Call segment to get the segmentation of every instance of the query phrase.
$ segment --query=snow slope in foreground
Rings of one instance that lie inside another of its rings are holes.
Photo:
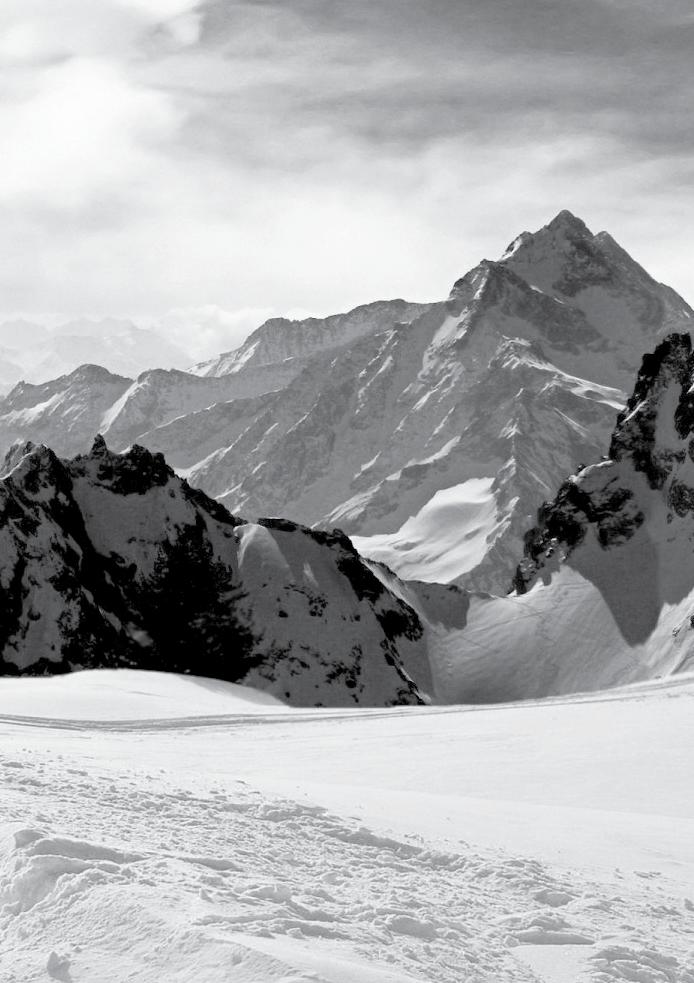
[[[492,708],[401,708],[389,710],[283,710],[223,684],[153,674],[86,672],[64,679],[0,680],[0,979],[7,983],[59,980],[77,983],[223,983],[455,983],[470,981],[693,983],[694,977],[694,676],[595,695]]]
[[[13,716],[63,720],[99,720],[106,721],[193,717],[235,713],[240,714],[286,712],[288,707],[269,694],[252,688],[214,679],[161,672],[146,672],[135,670],[104,669],[49,677],[0,677],[0,713]]]

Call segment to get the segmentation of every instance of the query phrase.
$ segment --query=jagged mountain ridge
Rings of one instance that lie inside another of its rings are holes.
[[[137,445],[123,455],[113,454],[99,437],[89,454],[66,461],[44,446],[14,447],[6,463],[7,476],[0,483],[0,674],[51,673],[94,667],[133,667],[208,675],[261,688],[293,705],[385,705],[423,702],[404,664],[422,680],[428,675],[421,624],[414,611],[380,584],[341,533],[316,532],[279,519],[249,524],[177,477],[162,458]]]
[[[516,593],[508,597],[468,596],[465,626],[440,631],[436,647],[431,649],[434,692],[456,702],[492,702],[606,688],[694,669],[694,356],[689,334],[672,334],[644,358],[632,396],[618,419],[606,457],[578,471],[562,484],[556,496],[539,509],[538,522],[525,536],[525,555],[515,574]]]
[[[358,309],[356,335],[335,349],[339,321],[269,322],[240,349],[205,371],[226,372],[213,379],[154,372],[138,379],[97,426],[120,449],[134,440],[166,454],[168,461],[197,486],[247,515],[278,514],[312,525],[344,528],[367,556],[386,562],[403,576],[433,581],[452,581],[496,592],[508,588],[538,501],[552,496],[566,473],[603,451],[644,350],[673,325],[688,326],[694,313],[672,290],[657,283],[604,233],[594,236],[581,220],[564,211],[540,231],[520,235],[497,263],[486,260],[456,283],[447,301],[404,311],[397,301],[384,328],[382,304],[369,329],[368,307]],[[32,436],[30,424],[7,423],[0,406],[0,433],[6,440]]]
[[[270,319],[253,332],[240,347],[193,366],[191,372],[205,377],[235,374],[256,366],[279,366],[291,359],[297,375],[306,358],[319,352],[344,346],[365,335],[377,333],[399,322],[410,322],[431,305],[410,303],[400,299],[380,301],[360,306],[346,313],[320,318],[310,317],[299,321],[279,317]]]

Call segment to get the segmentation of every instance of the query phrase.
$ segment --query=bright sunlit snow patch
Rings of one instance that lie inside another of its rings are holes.
[[[395,533],[352,538],[354,545],[361,554],[369,559],[385,563],[402,578],[445,583],[473,568],[483,559],[488,545],[487,539],[496,525],[496,505],[492,490],[494,478],[474,478],[455,486],[436,492],[430,500]]]

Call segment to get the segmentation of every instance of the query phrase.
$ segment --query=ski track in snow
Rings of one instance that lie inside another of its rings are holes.
[[[316,805],[276,798],[233,777],[234,726],[305,725],[312,714],[107,722],[23,721],[2,717],[3,753],[0,759],[0,979],[5,983],[57,980],[69,983],[179,982],[380,983],[491,981],[694,983],[694,900],[681,896],[653,870],[612,884],[591,880],[584,872],[553,869],[532,858],[470,848],[459,841],[445,850],[417,835],[393,837]],[[229,778],[182,775],[173,762],[163,769],[147,749],[154,732],[182,742],[197,723],[206,725],[209,742],[228,741]],[[121,742],[116,756],[103,749],[105,739]]]

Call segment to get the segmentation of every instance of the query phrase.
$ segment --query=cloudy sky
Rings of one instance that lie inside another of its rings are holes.
[[[0,7],[0,237],[0,310],[4,313],[161,317],[179,326],[207,311],[220,330],[238,334],[270,312],[330,313],[376,298],[440,299],[454,279],[484,256],[496,257],[519,231],[540,227],[564,206],[581,215],[595,231],[607,227],[652,273],[694,300],[694,118],[692,111],[694,16],[691,0],[206,0],[2,0]]]

